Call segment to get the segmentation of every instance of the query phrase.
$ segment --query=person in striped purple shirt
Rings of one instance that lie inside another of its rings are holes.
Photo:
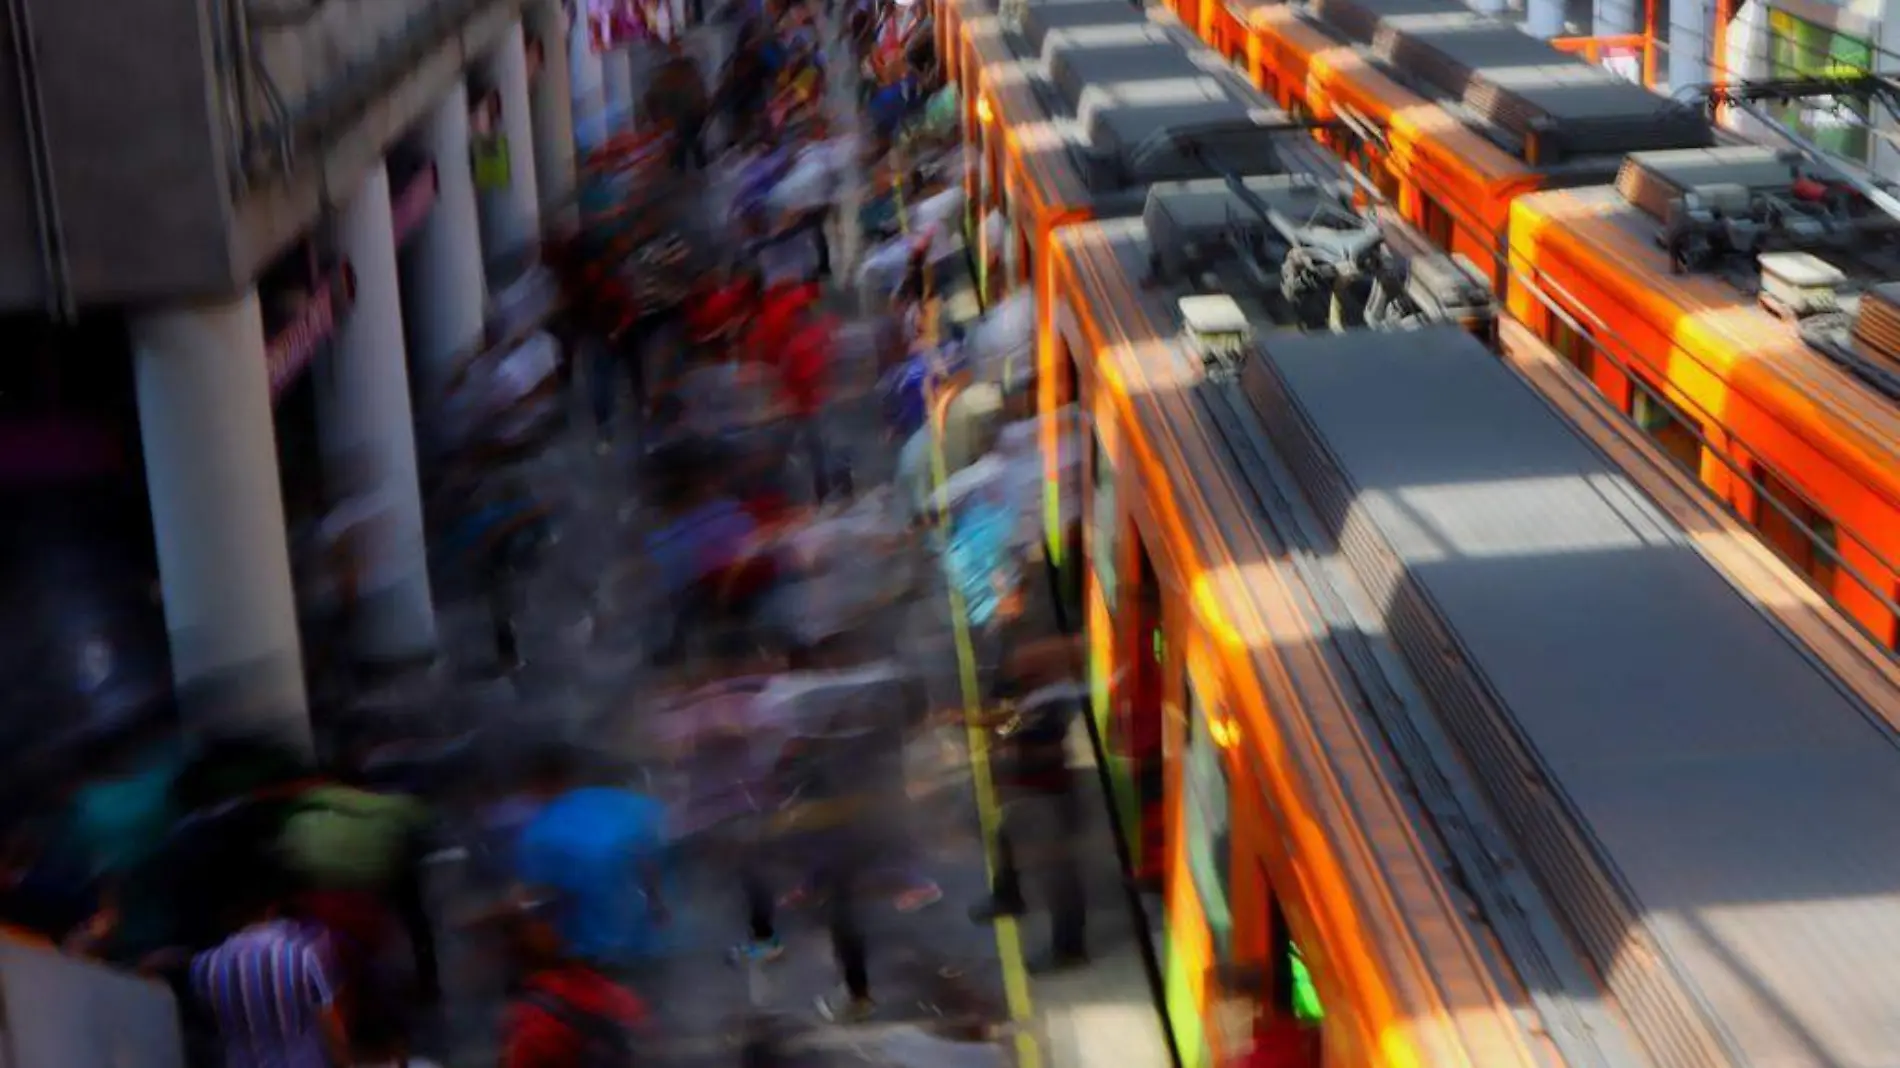
[[[324,934],[278,915],[280,896],[267,888],[269,881],[259,880],[245,896],[249,920],[218,946],[198,954],[191,964],[190,987],[215,1024],[222,1043],[226,1068],[327,1068],[351,1064],[334,965]]]

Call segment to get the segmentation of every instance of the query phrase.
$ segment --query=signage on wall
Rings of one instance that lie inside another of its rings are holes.
[[[589,39],[595,52],[613,51],[635,43],[658,40],[666,43],[677,38],[680,20],[671,0],[589,0],[588,13]]]
[[[435,203],[439,190],[439,176],[435,164],[431,162],[417,172],[392,200],[392,227],[396,243],[400,245],[422,227]]]
[[[309,365],[319,350],[332,339],[343,316],[348,312],[355,295],[355,274],[346,262],[335,269],[316,293],[308,295],[290,323],[268,342],[266,354],[272,396],[275,400]]]

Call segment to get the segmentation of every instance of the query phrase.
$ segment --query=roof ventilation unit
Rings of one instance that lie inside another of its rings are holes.
[[[1210,377],[1226,377],[1234,375],[1242,363],[1252,335],[1251,327],[1244,311],[1232,297],[1224,294],[1208,294],[1181,298],[1178,303],[1184,338],[1200,355],[1204,370]]]
[[[1758,260],[1761,271],[1761,287],[1758,299],[1763,308],[1784,319],[1799,320],[1820,314],[1834,313],[1841,310],[1838,293],[1848,279],[1844,272],[1816,256],[1806,253],[1793,252],[1762,254]]]
[[[1861,295],[1859,310],[1853,330],[1853,340],[1862,352],[1880,361],[1891,371],[1900,372],[1900,283],[1885,283],[1871,288]]]

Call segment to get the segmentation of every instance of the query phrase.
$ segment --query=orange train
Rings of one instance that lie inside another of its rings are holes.
[[[1309,615],[1328,594],[1275,564],[1297,532],[1273,502],[1289,493],[1246,447],[1258,422],[1198,393],[1218,377],[1178,322],[1177,302],[1209,291],[1150,260],[1214,238],[1230,214],[1258,230],[1253,204],[1293,208],[1304,192],[1285,177],[1251,180],[1244,200],[1218,180],[1154,185],[1143,218],[1069,224],[1051,235],[1044,263],[1053,330],[1041,362],[1088,417],[1087,467],[1062,492],[1083,500],[1086,625],[1096,697],[1164,737],[1162,940],[1165,1010],[1181,1068],[1371,1068],[1529,1068],[1533,1065],[1636,1065],[1616,1024],[1589,1029],[1588,1049],[1567,1040],[1584,1031],[1536,1018],[1531,990],[1556,989],[1572,1004],[1590,1004],[1603,996],[1562,934],[1551,904],[1529,884],[1509,890],[1472,867],[1473,829],[1498,834],[1481,807],[1462,811],[1448,841],[1410,796],[1412,773],[1370,720],[1364,696],[1407,684],[1348,652],[1353,645]],[[1278,332],[1339,343],[1342,359],[1359,346],[1394,344],[1382,330],[1317,330],[1265,313],[1233,263],[1215,266],[1261,343]],[[1407,333],[1405,344],[1484,352],[1468,333],[1441,324]],[[1497,929],[1460,903],[1467,892],[1496,905]],[[1561,1035],[1554,1059],[1540,1032],[1547,1027]],[[1204,341],[1236,326],[1208,320]]]
[[[1096,685],[1164,733],[1165,972],[1167,1015],[1183,1068],[1449,1068],[1696,1068],[1840,1064],[1834,1051],[1890,1049],[1893,1015],[1845,960],[1886,960],[1883,942],[1900,943],[1900,873],[1888,820],[1867,817],[1896,796],[1888,732],[1900,718],[1892,663],[1852,636],[1830,649],[1792,634],[1810,620],[1801,580],[1784,566],[1731,568],[1728,553],[1770,559],[1590,386],[1552,357],[1506,369],[1469,333],[1438,324],[1330,328],[1286,317],[1269,283],[1273,218],[1297,216],[1301,189],[1283,177],[1154,184],[1141,218],[1069,224],[1052,235],[1042,269],[1054,328],[1043,369],[1069,380],[1090,431],[1087,467],[1065,491],[1083,501],[1088,645]]]
[[[1879,330],[1802,321],[1805,309],[1764,309],[1748,253],[1686,268],[1668,242],[1670,205],[1641,185],[1691,193],[1696,182],[1639,182],[1644,172],[1700,171],[1700,184],[1744,187],[1744,213],[1783,217],[1801,185],[1841,186],[1824,161],[1791,161],[1712,129],[1699,115],[1450,0],[1316,0],[1304,5],[1181,0],[1180,16],[1291,112],[1327,124],[1317,136],[1352,163],[1439,246],[1465,256],[1487,273],[1517,321],[1569,359],[1875,639],[1892,650],[1900,634],[1900,423],[1892,386],[1900,358]],[[1836,315],[1874,281],[1900,275],[1891,222],[1865,203],[1816,212],[1819,241],[1783,231],[1773,245],[1820,260],[1798,272],[1825,278],[1819,311]]]

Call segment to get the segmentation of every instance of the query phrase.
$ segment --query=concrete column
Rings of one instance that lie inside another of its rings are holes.
[[[1524,32],[1541,39],[1549,39],[1565,35],[1564,0],[1526,0],[1526,16],[1523,26]]]
[[[1703,0],[1667,0],[1666,7],[1669,25],[1659,31],[1668,35],[1667,76],[1669,90],[1673,96],[1691,86],[1707,84],[1710,80],[1707,52],[1708,47],[1709,5]]]
[[[422,228],[408,243],[402,254],[404,313],[420,392],[420,406],[433,404],[445,376],[481,334],[484,321],[485,283],[478,213],[470,161],[469,110],[466,91],[459,79],[425,122],[422,137],[427,151],[436,164],[439,185],[437,200]]]
[[[630,48],[622,47],[601,55],[606,115],[610,130],[615,132],[629,128],[633,124],[635,85],[632,53]]]
[[[141,316],[131,324],[139,418],[174,679],[185,720],[198,729],[268,736],[309,753],[312,747],[301,658],[299,632],[278,468],[265,337],[255,290],[225,303],[168,309]]]
[[[488,260],[514,256],[540,239],[540,202],[536,172],[533,109],[528,80],[524,27],[518,21],[505,33],[497,49],[488,57],[485,66],[488,78],[499,93],[501,104],[500,133],[505,139],[509,161],[507,185],[483,191],[479,200],[484,254]]]
[[[1479,13],[1489,15],[1497,15],[1503,13],[1506,9],[1505,0],[1468,0],[1469,6]]]
[[[1604,36],[1637,33],[1640,28],[1643,0],[1594,0],[1592,36]]]
[[[575,19],[569,29],[569,55],[573,116],[577,145],[588,149],[604,140],[607,130],[607,103],[603,57],[594,50],[592,35],[584,17]]]
[[[568,60],[567,19],[558,0],[537,0],[525,10],[525,23],[540,46],[541,68],[530,84],[536,182],[544,219],[551,215],[551,208],[568,203],[575,183],[576,142]]]
[[[337,337],[329,361],[318,367],[319,433],[333,497],[352,502],[366,510],[353,542],[360,571],[354,647],[361,661],[371,664],[405,664],[431,659],[436,647],[436,628],[428,572],[391,211],[390,184],[385,167],[373,167],[336,221],[336,240],[357,275],[356,301]]]

